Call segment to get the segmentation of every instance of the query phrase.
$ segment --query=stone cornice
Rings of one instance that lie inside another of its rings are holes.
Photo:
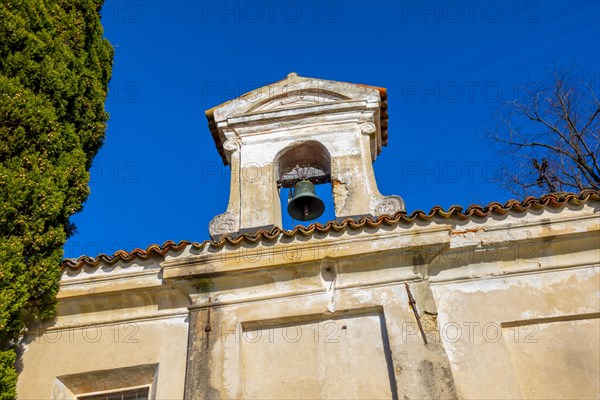
[[[56,298],[60,299],[81,296],[87,296],[100,293],[111,293],[129,290],[145,290],[164,286],[160,277],[161,271],[158,267],[147,269],[133,266],[117,271],[112,271],[108,274],[91,274],[80,277],[74,277],[61,281],[60,290]]]
[[[409,281],[427,281],[436,286],[471,281],[530,275],[555,271],[598,268],[600,264],[596,241],[600,233],[600,215],[590,208],[581,210],[565,210],[559,214],[544,211],[537,215],[529,214],[522,218],[488,219],[464,221],[437,219],[422,225],[369,228],[303,237],[280,237],[271,242],[246,243],[236,246],[229,245],[219,248],[188,246],[176,254],[169,254],[163,262],[149,260],[143,265],[124,265],[110,271],[90,271],[82,276],[73,276],[61,283],[57,321],[50,330],[76,329],[100,322],[105,325],[185,316],[186,308],[222,307],[314,296],[327,305],[330,283],[323,278],[326,271],[334,271],[336,296],[342,296],[369,288],[392,286]]]
[[[600,216],[593,207],[576,210],[564,210],[559,213],[544,211],[536,215],[528,214],[520,218],[488,219],[463,221],[440,219],[410,226],[398,225],[394,227],[364,228],[358,231],[344,231],[308,236],[280,237],[275,240],[224,246],[220,248],[187,246],[175,254],[168,254],[165,261],[149,259],[142,265],[125,264],[109,271],[90,270],[62,281],[58,297],[59,302],[89,302],[100,304],[112,296],[122,296],[118,303],[153,293],[148,299],[151,303],[159,298],[180,298],[179,302],[201,306],[207,304],[210,297],[214,306],[266,300],[283,297],[325,293],[321,276],[325,268],[333,267],[338,277],[335,290],[352,290],[363,287],[373,287],[411,280],[427,280],[436,285],[474,280],[533,274],[542,272],[600,266],[600,258],[597,251],[597,241],[600,234]]]
[[[372,253],[382,253],[386,251],[396,252],[430,245],[449,244],[449,233],[452,226],[445,224],[407,229],[397,229],[393,232],[365,232],[352,237],[314,239],[304,242],[297,240],[286,242],[280,241],[270,246],[260,245],[254,248],[242,246],[232,250],[224,249],[220,253],[195,255],[184,258],[176,258],[164,261],[160,264],[163,269],[163,278],[167,279],[230,273],[279,267],[284,267],[288,265],[310,262],[318,263],[325,259],[330,259],[354,257]],[[260,257],[252,262],[247,260],[253,257]]]
[[[356,100],[354,101],[347,101],[300,107],[284,110],[277,110],[241,115],[228,118],[226,123],[224,122],[219,124],[219,127],[242,125],[250,123],[266,123],[271,121],[284,120],[300,116],[321,115],[331,113],[344,113],[349,111],[354,112],[358,111],[363,112],[369,105],[365,100]],[[370,107],[375,111],[379,105],[375,104]]]
[[[307,241],[293,240],[286,242],[280,241],[268,246],[240,246],[234,249],[224,249],[217,253],[196,255],[167,259],[161,263],[164,279],[204,276],[280,267],[293,264],[311,262],[318,263],[325,259],[345,259],[350,258],[357,260],[372,253],[384,255],[388,251],[396,253],[410,253],[429,246],[434,246],[445,249],[446,255],[474,248],[487,249],[502,249],[521,243],[536,245],[547,243],[550,238],[566,240],[571,235],[595,235],[600,231],[600,216],[592,213],[577,213],[561,216],[554,216],[550,219],[540,216],[517,222],[470,223],[467,227],[457,227],[448,222],[426,227],[413,227],[409,229],[398,227],[392,231],[359,233],[355,237],[321,238]],[[437,262],[434,257],[426,261],[431,264]]]

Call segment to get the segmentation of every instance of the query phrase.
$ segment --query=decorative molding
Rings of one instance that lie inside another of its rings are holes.
[[[53,325],[45,327],[43,326],[29,328],[29,332],[37,333],[71,331],[82,329],[86,329],[90,327],[100,328],[105,327],[113,327],[116,325],[134,324],[148,322],[154,322],[162,320],[171,320],[179,318],[185,319],[189,316],[188,307],[183,308],[181,307],[173,311],[169,310],[165,311],[159,311],[154,314],[144,315],[140,315],[125,317],[117,317],[113,316],[108,319],[101,319],[95,318],[87,322],[80,322],[63,321],[60,318],[55,321]]]
[[[300,263],[312,263],[319,262],[324,258],[334,259],[343,255],[353,256],[365,253],[362,246],[367,243],[371,246],[376,247],[381,251],[395,251],[399,249],[404,250],[415,247],[438,246],[450,246],[450,233],[452,228],[450,224],[424,228],[404,230],[363,233],[345,238],[337,238],[313,240],[306,242],[278,242],[269,246],[261,246],[254,248],[238,247],[233,250],[215,253],[207,252],[182,258],[167,259],[160,264],[163,269],[163,279],[179,278],[194,275],[202,276],[216,273],[228,273],[251,269],[255,270],[291,264],[296,261]],[[301,256],[301,260],[291,260],[291,254],[297,254]],[[206,269],[205,265],[211,265],[210,271]],[[253,263],[248,263],[245,259],[251,259]]]
[[[231,212],[227,211],[214,217],[209,224],[209,234],[213,240],[218,240],[222,235],[234,233],[238,231],[239,227],[239,217]]]
[[[228,152],[233,153],[237,151],[240,151],[241,147],[241,139],[237,138],[235,138],[226,140],[222,147]]]
[[[82,268],[75,271],[77,273],[72,276],[68,276],[65,280],[64,276],[60,281],[61,290],[65,290],[65,288],[82,284],[102,282],[108,281],[113,283],[116,281],[125,281],[132,278],[137,280],[142,277],[146,277],[150,276],[156,278],[160,270],[157,262],[154,268],[146,266],[140,267],[129,266],[125,268],[120,268],[116,277],[114,273],[97,276],[90,274],[85,274],[86,271]],[[83,277],[79,277],[78,275],[84,275]],[[112,271],[117,272],[116,268]]]
[[[291,120],[283,121],[279,122],[275,122],[272,129],[277,129],[295,127],[300,125],[302,121],[298,119],[295,119]]]
[[[372,212],[374,216],[389,215],[393,216],[397,213],[405,210],[405,205],[403,200],[400,196],[394,195],[389,195],[381,198],[377,203]]]
[[[374,123],[372,122],[369,122],[365,123],[360,126],[360,130],[363,135],[371,135],[376,132],[376,127]]]
[[[247,123],[255,123],[266,124],[278,120],[294,118],[302,118],[316,116],[321,116],[324,114],[339,114],[357,111],[362,111],[364,108],[364,101],[348,100],[329,102],[312,105],[305,105],[301,107],[290,107],[285,109],[273,110],[267,110],[260,112],[245,114],[238,114],[232,115],[227,118],[227,127],[238,126],[242,126],[247,129]]]

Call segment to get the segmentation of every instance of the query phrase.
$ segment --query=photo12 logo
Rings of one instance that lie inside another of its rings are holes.
[[[498,23],[503,22],[531,24],[539,22],[540,8],[539,2],[531,1],[448,1],[402,1],[401,6],[401,23],[430,23],[443,24],[466,23],[470,24],[481,23]]]
[[[64,257],[73,259],[83,255],[91,256],[90,255],[106,254],[111,255],[120,250],[128,251],[129,252],[134,249],[139,248],[138,244],[131,242],[120,242],[116,241],[109,244],[103,244],[95,242],[87,242],[83,243],[75,241],[68,241],[64,246]]]
[[[260,82],[252,81],[248,82],[208,81],[202,82],[201,90],[202,100],[207,106],[216,104],[227,101],[234,101],[241,106],[253,106],[262,104],[277,100],[287,105],[297,102],[302,102],[309,98],[317,102],[324,102],[330,99],[326,93],[331,92],[339,92],[339,82],[331,81],[326,81],[314,80],[307,83],[303,83],[287,82],[283,85],[272,85],[272,82]],[[295,73],[290,73],[287,78],[299,76]]]
[[[261,247],[251,248],[239,247],[234,251],[226,253],[221,251],[221,261],[228,259],[247,264],[256,263],[261,263],[265,264],[278,262],[282,259],[286,262],[297,262],[302,260],[309,261],[319,260],[336,255],[340,250],[338,245],[334,243],[324,243],[308,248],[304,248],[296,244],[290,244],[274,247]]]
[[[309,2],[301,1],[266,1],[262,2],[252,1],[203,1],[201,11],[201,23],[250,23],[265,23],[269,24],[284,23],[296,23],[305,22],[319,24],[333,24],[339,22],[338,18],[340,13],[340,3],[332,1],[313,1]]]
[[[140,168],[138,163],[133,161],[116,161],[108,165],[97,163],[92,164],[89,171],[90,176],[89,183],[94,184],[104,181],[105,182],[117,184],[136,184],[140,182]]]
[[[495,162],[482,163],[473,161],[449,162],[434,162],[432,163],[407,161],[400,164],[400,181],[403,183],[452,183],[464,182],[470,184],[475,184],[483,182],[495,183],[500,182],[505,178],[505,171],[503,165]]]
[[[293,344],[301,341],[308,342],[331,344],[338,343],[347,333],[347,324],[343,321],[322,321],[309,324],[300,324],[280,325],[258,322],[253,322],[229,324],[225,323],[208,325],[206,329],[213,335],[217,335],[222,344],[232,340],[236,343],[242,342],[251,344],[255,343],[264,342],[271,344],[276,343],[289,343]]]
[[[102,8],[102,14],[103,20],[115,24],[132,24],[140,22],[140,2],[132,1],[121,1],[115,0],[113,1],[107,1]]]
[[[537,335],[539,331],[539,326],[534,324],[530,325],[514,326],[509,327],[497,322],[479,322],[471,321],[442,323],[438,326],[432,321],[428,320],[421,322],[425,332],[427,332],[427,342],[438,343],[442,342],[449,343],[465,342],[470,343],[480,342],[487,343],[498,343],[504,336],[507,340],[517,343],[537,344],[539,341]],[[401,325],[401,339],[402,343],[407,343],[411,337],[416,337],[421,335],[419,326],[416,322],[410,321],[411,322],[404,321]]]
[[[430,103],[434,104],[447,103],[462,103],[473,104],[480,101],[488,103],[496,103],[503,99],[503,94],[502,86],[496,82],[477,82],[473,81],[455,82],[438,82],[412,81],[401,83],[401,98],[403,103],[410,103],[419,102],[423,104]]]
[[[139,330],[139,325],[133,322],[120,323],[116,323],[105,326],[93,325],[95,326],[83,326],[77,322],[67,322],[53,326],[52,329],[38,332],[35,338],[35,342],[57,343],[61,342],[74,343],[80,341],[88,343],[139,343],[139,338],[137,337]]]

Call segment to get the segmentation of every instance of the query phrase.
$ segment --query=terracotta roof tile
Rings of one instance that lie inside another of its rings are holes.
[[[453,217],[463,220],[473,218],[482,218],[491,214],[504,215],[510,212],[522,213],[530,209],[539,210],[547,207],[554,208],[560,208],[569,203],[577,205],[592,201],[600,201],[600,191],[594,190],[584,190],[578,194],[574,193],[547,194],[538,198],[534,197],[527,197],[522,201],[510,200],[503,204],[494,201],[485,206],[477,205],[471,205],[464,211],[463,207],[454,205],[445,210],[439,206],[435,206],[427,213],[418,209],[409,215],[404,212],[400,212],[395,215],[385,215],[375,218],[364,217],[358,220],[349,218],[340,222],[330,221],[325,224],[315,223],[305,226],[298,226],[291,230],[283,230],[277,227],[270,231],[260,230],[252,234],[246,234],[235,237],[225,236],[218,241],[207,240],[203,242],[180,241],[179,244],[169,240],[161,245],[154,244],[145,249],[136,248],[130,252],[120,250],[111,255],[101,254],[96,257],[82,256],[76,259],[64,259],[61,264],[61,269],[77,269],[87,266],[97,266],[103,263],[111,265],[119,261],[129,262],[139,259],[148,259],[154,257],[163,257],[170,251],[179,251],[189,245],[197,249],[208,246],[219,248],[228,244],[236,246],[244,242],[255,243],[264,240],[271,241],[280,237],[309,236],[315,233],[328,233],[332,231],[342,231],[348,229],[376,228],[382,225],[393,226],[402,223],[411,223],[417,220],[429,221],[437,217],[447,219]]]

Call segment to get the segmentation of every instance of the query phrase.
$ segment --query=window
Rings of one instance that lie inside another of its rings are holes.
[[[155,398],[155,384],[158,373],[158,364],[145,364],[104,370],[89,371],[60,376],[55,379],[51,398],[82,400],[150,400]]]
[[[149,386],[145,386],[145,387],[122,390],[91,394],[86,394],[78,396],[77,400],[149,400]]]

